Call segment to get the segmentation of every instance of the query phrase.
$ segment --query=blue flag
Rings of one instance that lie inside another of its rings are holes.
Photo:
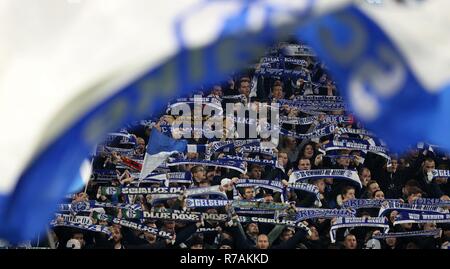
[[[150,135],[149,141],[144,159],[144,161],[140,175],[139,179],[144,179],[150,174],[171,155],[178,152],[182,153],[187,151],[187,140],[177,140],[169,137],[163,134],[155,128],[153,128]]]

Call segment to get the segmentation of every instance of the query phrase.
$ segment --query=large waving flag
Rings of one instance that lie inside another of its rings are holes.
[[[330,69],[351,109],[366,126],[387,142],[390,148],[401,151],[421,140],[439,144],[450,150],[450,140],[447,136],[450,132],[450,65],[450,17],[444,12],[450,8],[450,1],[407,1],[403,4],[399,4],[394,1],[384,1],[379,5],[349,5],[342,9],[332,12],[296,29],[297,37],[308,42]]]
[[[177,153],[181,153],[186,152],[187,148],[187,141],[182,139],[180,140],[176,140],[165,135],[160,132],[155,128],[153,128],[150,134],[149,140],[146,151],[142,168],[139,179],[141,180],[145,178],[150,174],[160,165],[171,155]]]
[[[0,181],[0,237],[15,241],[30,239],[44,228],[56,204],[80,175],[80,167],[93,146],[108,132],[116,130],[127,123],[150,116],[159,111],[170,97],[184,95],[203,85],[225,80],[230,73],[243,67],[264,52],[266,46],[293,33],[313,47],[328,66],[341,91],[355,113],[367,126],[386,140],[391,148],[401,149],[418,140],[424,140],[450,148],[449,132],[450,92],[449,17],[450,1],[441,0],[397,3],[385,1],[380,5],[369,5],[369,1],[331,0],[262,0],[246,1],[230,0],[128,1],[122,0],[56,1],[3,0],[0,5],[0,117],[2,125],[0,145],[2,177]]]

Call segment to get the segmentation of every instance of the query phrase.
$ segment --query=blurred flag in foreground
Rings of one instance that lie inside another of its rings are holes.
[[[307,42],[325,62],[354,113],[373,131],[386,140],[391,148],[401,149],[421,139],[449,148],[450,83],[450,18],[447,14],[450,2],[443,0],[398,3],[384,0],[381,5],[370,5],[368,1],[330,0],[257,0],[253,1],[223,0],[212,1],[186,0],[175,1],[119,0],[60,1],[54,0],[31,1],[21,0],[5,0],[0,2],[0,117],[2,138],[0,144],[2,177],[0,183],[0,237],[15,242],[32,238],[45,228],[57,203],[79,176],[83,161],[92,147],[107,134],[130,122],[148,117],[163,109],[163,105],[171,97],[185,95],[202,85],[225,80],[230,73],[243,67],[265,51],[266,46],[293,33],[300,39]]]
[[[186,151],[187,147],[187,140],[176,140],[165,135],[160,132],[155,128],[153,128],[150,135],[145,156],[144,161],[140,175],[140,179],[144,179],[146,177],[152,172],[161,164],[171,155],[175,153],[182,153]]]

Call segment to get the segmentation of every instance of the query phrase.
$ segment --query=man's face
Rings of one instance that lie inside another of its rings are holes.
[[[312,158],[314,153],[313,147],[311,145],[307,145],[305,148],[304,153],[304,157],[310,159],[308,158]]]
[[[286,230],[288,231],[284,231],[281,237],[282,242],[283,241],[287,241],[288,240],[294,235],[292,231],[290,230]]]
[[[208,173],[207,171],[206,177],[208,181],[212,182],[213,179],[216,174],[216,172],[214,171],[209,171]]]
[[[375,194],[374,199],[379,200],[384,200],[385,198],[384,193],[381,191],[377,191]]]
[[[386,238],[386,244],[391,247],[395,246],[396,245],[396,241],[397,241],[395,237],[388,237],[390,238]]]
[[[348,167],[350,164],[350,158],[344,157],[342,158],[338,158],[337,163],[338,161],[338,164],[344,167]]]
[[[216,96],[222,96],[222,87],[217,85],[213,87],[213,89],[212,94]]]
[[[391,160],[391,167],[387,170],[390,172],[396,172],[396,171],[398,167],[398,161],[396,160]]]
[[[255,167],[251,169],[250,177],[253,179],[261,179],[262,173],[262,169],[259,167]]]
[[[285,138],[286,144],[289,147],[295,147],[297,144],[297,140],[295,138],[291,137],[287,137]]]
[[[319,191],[319,193],[322,193],[322,195],[325,191],[325,183],[323,179],[321,179],[317,181],[313,184],[318,187]]]
[[[264,197],[264,202],[269,203],[274,201],[273,196],[272,195],[268,195]]]
[[[112,232],[112,236],[114,241],[117,242],[121,241],[122,237],[122,235],[120,231],[120,229],[113,229]]]
[[[299,162],[299,164],[298,168],[301,170],[311,170],[311,164],[309,159],[301,159]]]
[[[345,195],[343,195],[343,201],[347,201],[350,200],[355,199],[355,190],[353,189],[349,189]]]
[[[311,228],[310,226],[311,235],[309,239],[315,241],[313,240],[318,240],[320,239],[319,234],[316,228],[317,227],[312,226]]]
[[[415,193],[411,194],[408,197],[408,202],[411,203],[416,200],[420,198],[422,198],[422,194],[420,193],[413,194]]]
[[[73,239],[75,239],[79,241],[82,248],[83,246],[84,248],[85,243],[84,239],[84,235],[81,233],[77,233],[73,235]]]
[[[426,173],[430,172],[435,169],[435,162],[433,161],[428,161],[428,160],[424,162],[424,172]]]
[[[374,193],[376,191],[380,189],[380,185],[377,184],[379,183],[373,183],[369,185],[369,191],[370,193]]]
[[[436,229],[437,227],[436,223],[425,223],[424,226],[424,230],[427,231]]]
[[[206,173],[204,169],[205,168],[199,168],[194,174],[193,172],[194,179],[199,182],[205,180],[206,178]]]
[[[254,199],[255,197],[255,190],[252,188],[246,188],[244,192],[244,198],[247,199]]]
[[[265,235],[259,235],[257,239],[256,248],[259,249],[268,249],[269,247],[269,241],[267,236]]]
[[[281,166],[286,166],[288,162],[288,155],[285,153],[279,153],[278,156],[278,161]]]
[[[245,95],[247,97],[249,97],[250,91],[250,83],[247,81],[243,81],[241,83],[240,82],[239,93]]]
[[[357,248],[357,244],[356,237],[353,235],[349,235],[345,238],[344,243],[344,245],[345,249],[355,249]]]
[[[247,229],[249,234],[254,235],[255,235],[259,234],[259,230],[258,225],[254,223],[251,223],[249,224]]]
[[[370,170],[366,169],[364,169],[361,174],[360,177],[361,182],[363,186],[367,186],[367,182],[371,180],[371,174]]]
[[[389,219],[391,223],[394,223],[397,217],[397,216],[399,213],[399,212],[395,210],[391,212],[389,216]]]
[[[175,230],[175,222],[173,221],[167,221],[164,225],[165,230],[167,231],[174,232]]]
[[[275,86],[273,87],[273,91],[272,93],[274,98],[277,99],[282,99],[283,95],[283,91],[281,86]]]

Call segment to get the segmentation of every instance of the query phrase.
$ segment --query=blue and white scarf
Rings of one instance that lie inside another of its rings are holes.
[[[116,179],[117,179],[117,174],[115,170],[103,169],[95,169],[92,174],[95,181],[110,181]]]
[[[298,133],[294,131],[287,130],[281,127],[280,134],[298,139],[304,139],[319,138],[325,136],[327,136],[333,134],[336,128],[334,125],[330,125],[323,128],[312,130],[314,131],[304,134]]]
[[[188,197],[202,196],[211,195],[221,196],[222,197],[226,200],[227,198],[226,194],[220,190],[220,185],[216,185],[216,186],[205,187],[199,188],[190,188],[185,190],[184,194]],[[151,195],[151,201],[149,201],[153,204],[159,201],[174,199],[175,199],[179,196],[175,194],[153,194],[155,195]]]
[[[290,175],[289,182],[291,183],[299,181],[319,179],[327,178],[340,179],[351,180],[349,181],[356,183],[361,189],[362,185],[357,172],[352,170],[338,169],[319,169],[315,170],[299,170],[295,171]]]
[[[199,227],[201,228],[197,228],[196,233],[217,233],[221,230],[217,228],[211,228]]]
[[[318,101],[302,101],[298,102],[298,101],[283,99],[279,99],[281,100],[277,100],[281,107],[282,106],[287,106],[291,108],[299,109],[300,110],[321,111],[339,111],[346,110],[344,103],[338,102],[328,102],[322,103]]]
[[[226,168],[237,171],[245,175],[247,167],[245,162],[232,160],[225,161],[217,160],[212,161],[210,160],[196,160],[176,159],[171,159],[167,164],[167,166],[176,166],[189,164],[194,165],[210,166]]]
[[[316,122],[318,118],[318,116],[310,116],[301,118],[297,117],[281,116],[280,119],[280,123],[283,124],[302,125],[309,125]]]
[[[259,146],[243,146],[239,148],[237,152],[239,154],[252,153],[269,156],[276,157],[277,155],[273,149],[271,148],[266,148]]]
[[[233,121],[233,124],[241,124],[253,126],[256,128],[257,125],[258,127],[258,119],[254,118],[237,116],[234,116],[234,114],[227,114],[226,117],[227,120]]]
[[[418,198],[412,202],[413,204],[422,205],[429,205],[443,207],[449,207],[450,205],[450,200],[435,199],[425,198]]]
[[[222,96],[222,99],[226,100],[229,99],[237,99],[241,100],[245,98],[245,95],[243,94],[238,94],[236,95],[226,95]]]
[[[221,111],[220,114],[223,114],[223,109],[220,102],[221,101],[214,97],[205,97],[201,98],[179,98],[175,103],[168,105],[167,110],[166,108],[166,113],[169,113],[169,111],[178,106],[189,104],[190,106],[197,105],[197,104],[201,106],[205,105],[206,106],[210,106],[219,111]]]
[[[209,143],[206,148],[206,150],[207,156],[211,156],[213,153],[218,152],[224,152],[224,150],[230,151],[230,150],[247,146],[255,146],[260,147],[260,139],[237,139],[235,140],[217,141]]]
[[[450,178],[450,170],[439,170],[435,169],[427,173],[427,176],[428,182],[432,182],[434,179],[439,178]]]
[[[196,222],[203,220],[207,221],[205,220],[224,222],[228,220],[228,214],[224,214],[192,212],[173,210],[159,211],[161,212],[149,211],[151,212],[145,211],[143,213],[143,219],[151,219],[174,220],[179,221]]]
[[[272,180],[252,179],[238,179],[237,183],[235,185],[236,188],[253,187],[254,187],[264,188],[272,190],[276,192],[282,192],[284,187],[282,183],[279,181]]]
[[[276,63],[288,63],[305,67],[309,66],[306,60],[289,57],[279,57],[269,56],[267,57],[263,57],[261,60],[262,63],[267,63],[271,64]]]
[[[281,116],[280,119],[281,124],[303,125],[309,125],[314,123],[333,124],[337,124],[344,123],[349,124],[353,122],[353,118],[349,116],[348,116],[326,115],[324,118],[319,121],[320,116],[317,115],[311,116],[301,118],[297,117]]]
[[[332,223],[330,230],[330,238],[332,243],[336,243],[336,233],[337,229],[343,228],[364,227],[378,227],[384,229],[383,233],[387,233],[389,230],[389,225],[387,219],[383,217],[341,217],[336,219],[336,221]]]
[[[221,186],[220,185],[217,185],[213,186],[205,187],[191,188],[187,189],[184,193],[187,197],[191,197],[207,195],[214,195],[224,197],[222,198],[227,199],[226,193],[220,190]]]
[[[331,219],[339,217],[354,217],[356,213],[356,210],[352,209],[331,209],[311,208],[297,208],[297,212],[294,220],[298,222],[310,219],[318,219],[316,218],[325,219]]]
[[[257,215],[270,215],[275,216],[277,212],[271,210],[267,210],[251,209],[243,209],[237,208],[235,209],[237,214]]]
[[[274,167],[276,164],[276,160],[272,159],[265,159],[256,157],[254,158],[244,157],[229,155],[226,156],[218,159],[220,161],[228,161],[230,160],[235,161],[239,161],[246,162],[250,164],[255,164],[263,166],[268,165],[272,167]]]
[[[367,130],[363,129],[357,129],[340,127],[338,128],[336,128],[336,135],[339,136],[343,134],[352,134],[364,136],[368,136],[370,137],[374,136],[372,133]]]
[[[76,214],[80,212],[90,212],[95,208],[111,208],[128,209],[135,210],[142,209],[142,208],[140,204],[136,204],[114,203],[106,203],[92,200],[90,201],[86,201],[78,202],[70,204],[62,204],[58,205],[58,211],[64,212],[67,211],[71,212],[72,214]]]
[[[335,96],[315,95],[308,95],[306,96],[302,95],[300,96],[295,96],[294,101],[301,102],[301,101],[308,102],[330,103],[342,102],[344,101],[342,97],[340,96]]]
[[[58,211],[63,212],[69,212],[74,215],[78,214],[80,212],[90,212],[92,208],[91,203],[86,201],[81,201],[83,202],[73,202],[70,204],[59,204],[58,207]]]
[[[353,199],[351,200],[346,201],[342,204],[342,208],[351,208],[355,209],[366,208],[381,208],[382,204],[386,201],[398,202],[398,200],[392,199],[379,200],[375,199]]]
[[[439,213],[435,211],[422,211],[418,212],[411,210],[398,210],[398,214],[393,224],[395,225],[399,224],[412,223],[450,223],[450,215],[447,211],[447,213]]]
[[[204,137],[214,137],[215,133],[210,127],[210,126],[206,125],[206,124],[200,128],[188,126],[184,126],[182,125],[176,128],[174,126],[166,124],[160,124],[161,132],[162,133],[170,137],[173,137],[173,133],[175,132],[180,135],[184,137],[193,137],[193,134],[201,132]]]
[[[103,233],[109,236],[113,235],[109,229],[109,227],[100,225],[87,225],[78,223],[68,222],[63,222],[59,223],[55,221],[51,221],[50,224],[51,227],[67,227],[80,229],[89,231],[94,232],[98,232]]]
[[[246,209],[250,208],[262,210],[273,210],[271,211],[282,210],[286,209],[290,206],[288,204],[282,203],[267,202],[255,201],[234,200],[232,202],[233,207],[241,209]]]
[[[349,124],[353,123],[354,120],[352,116],[334,115],[326,115],[324,119],[320,120],[320,123],[327,124],[333,123],[334,124]]]
[[[441,207],[434,205],[409,204],[396,201],[386,201],[382,203],[379,213],[379,216],[385,216],[390,212],[396,210],[394,211],[399,211],[405,210],[417,212],[424,212],[422,211],[432,212],[440,214],[444,213],[448,213],[448,210],[445,210]]]
[[[64,221],[65,222],[77,223],[87,225],[93,225],[92,220],[90,217],[86,216],[76,216],[72,215],[55,213],[55,217],[58,218],[62,218]]]
[[[372,238],[377,239],[398,238],[405,237],[436,237],[434,238],[440,237],[442,233],[442,229],[435,229],[431,230],[428,230],[404,232],[390,233],[382,234],[378,234],[372,237]]]
[[[289,70],[277,68],[272,68],[262,67],[259,69],[255,70],[255,75],[257,75],[265,77],[270,77],[289,78],[295,80],[302,79],[308,81],[310,81],[310,77],[307,71],[303,70]]]
[[[192,174],[189,172],[171,172],[167,173],[164,173],[160,174],[156,173],[148,175],[147,177],[141,180],[136,180],[130,183],[132,184],[153,183],[164,183],[165,186],[168,187],[170,183],[177,183],[188,184],[192,183]],[[138,173],[135,178],[139,178],[139,177]]]
[[[389,160],[391,159],[388,155],[388,149],[383,146],[378,144],[372,145],[369,141],[360,139],[352,139],[347,138],[339,140],[333,140],[323,146],[322,149],[325,153],[332,150],[344,150],[342,149],[351,150],[357,150],[365,152],[371,152],[375,154],[379,155]]]
[[[193,97],[183,98],[178,98],[176,99],[176,103],[187,103],[192,102],[192,103],[196,102],[209,103],[220,103],[218,99],[214,97],[210,97],[197,96]]]
[[[324,157],[332,159],[349,159],[353,160],[357,158],[353,155],[346,155],[332,154],[328,154],[323,156]],[[362,156],[361,157],[364,159]]]
[[[226,200],[208,199],[186,199],[186,207],[189,208],[195,208],[200,207],[198,208],[205,207],[209,208],[216,207],[223,207],[227,205],[232,203],[233,201]]]
[[[282,219],[274,218],[270,218],[255,216],[239,216],[239,221],[245,223],[260,223],[278,225],[285,225],[291,227],[305,228],[306,226],[301,222],[297,222],[293,220]]]
[[[94,211],[93,218],[102,221],[106,221],[110,223],[117,224],[135,230],[143,232],[147,232],[162,238],[169,239],[173,238],[173,234],[160,230],[156,228],[141,224],[118,218],[104,214],[100,214],[95,212]]]
[[[316,196],[316,200],[319,201],[320,201],[320,194],[319,190],[317,186],[312,184],[297,182],[293,183],[290,183],[288,188],[291,190],[296,190],[305,191],[313,194]]]
[[[122,195],[120,194],[127,195],[136,195],[143,194],[141,195],[152,194],[180,194],[184,191],[182,187],[105,187],[103,186],[99,188],[102,195]]]

